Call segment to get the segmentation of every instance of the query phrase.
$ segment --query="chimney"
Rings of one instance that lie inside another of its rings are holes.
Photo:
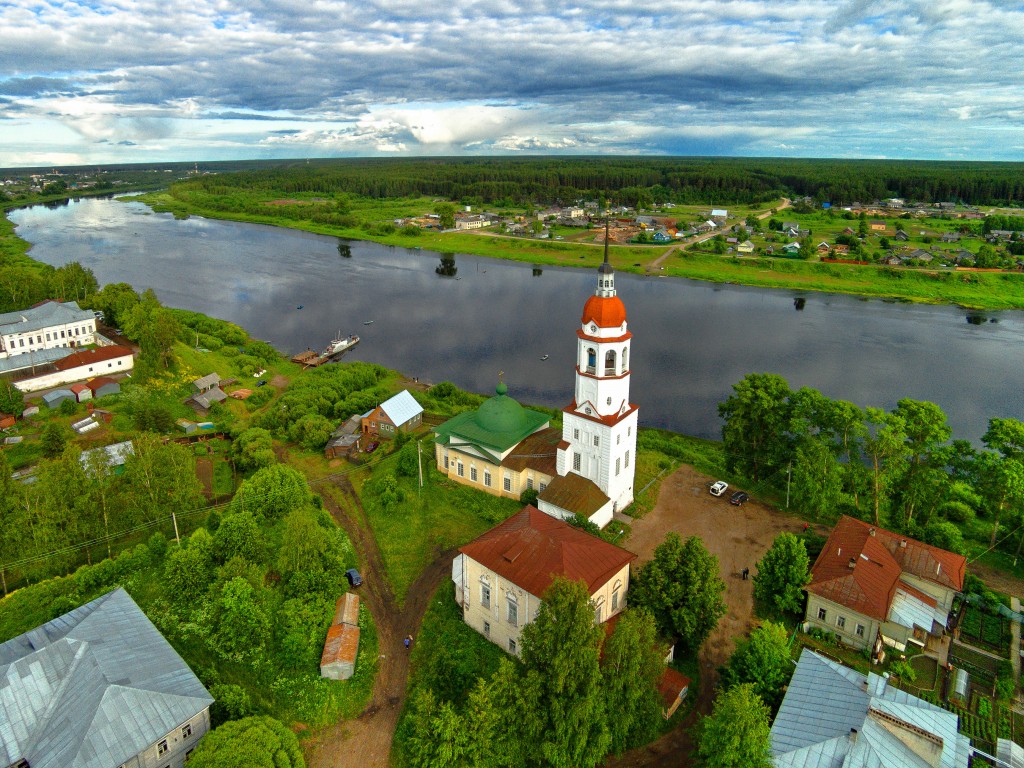
[[[869,535],[873,537],[876,535],[876,529],[872,526],[869,530]]]
[[[907,540],[903,538],[900,542],[900,548],[906,548],[907,544]]]
[[[851,743],[856,743],[858,735],[858,730],[855,728],[851,728],[849,734],[849,738]]]
[[[848,562],[848,566],[850,569],[854,569],[856,564],[856,558],[850,558]]]

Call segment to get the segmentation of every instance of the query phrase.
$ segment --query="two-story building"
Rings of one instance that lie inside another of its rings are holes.
[[[393,438],[398,432],[413,432],[422,425],[423,408],[407,390],[402,390],[361,417],[361,429],[363,434],[373,437]]]
[[[924,647],[929,637],[939,637],[944,633],[954,596],[962,589],[967,565],[964,557],[844,515],[833,530],[812,568],[805,619],[810,624],[834,633],[848,646],[871,649],[877,656],[884,644],[902,651],[910,643]]]
[[[120,588],[0,645],[0,765],[36,768],[180,768],[210,726],[209,708],[214,699],[127,593]]]
[[[0,359],[22,354],[57,348],[72,348],[96,343],[96,320],[92,310],[82,310],[76,302],[60,302],[49,300],[25,310],[0,314]]]
[[[456,598],[462,607],[465,622],[493,642],[513,654],[519,655],[521,629],[536,618],[544,594],[557,577],[584,582],[591,597],[596,623],[601,624],[624,610],[629,583],[630,564],[636,559],[636,555],[568,524],[531,506],[526,506],[523,510],[463,547],[453,563],[453,580],[456,584]]]

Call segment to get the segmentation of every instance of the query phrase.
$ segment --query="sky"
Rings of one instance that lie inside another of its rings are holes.
[[[453,0],[436,4],[419,0],[122,0],[4,0],[0,5],[0,167],[237,159],[367,156],[602,154],[698,155],[997,160],[1024,160],[1024,0],[666,0],[650,5],[634,1]]]

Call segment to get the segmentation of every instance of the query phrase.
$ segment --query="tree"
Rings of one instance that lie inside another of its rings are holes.
[[[597,766],[607,753],[611,738],[607,727],[599,664],[600,648],[604,633],[594,620],[594,610],[584,583],[559,578],[545,591],[537,618],[523,628],[521,636],[523,662],[526,670],[523,686],[538,703],[534,713],[540,720],[540,737],[527,745],[527,764],[551,766],[555,768],[582,768]]]
[[[655,549],[654,558],[639,569],[633,579],[630,591],[633,606],[646,607],[653,615],[659,632],[662,636],[678,640],[691,652],[697,650],[726,612],[726,605],[722,597],[725,585],[720,576],[718,558],[708,552],[699,537],[691,536],[683,543],[677,533],[671,532]]]
[[[41,443],[44,455],[51,458],[56,457],[62,454],[68,444],[69,438],[68,430],[64,425],[57,421],[51,421],[46,426],[43,431],[41,439]]]
[[[305,448],[319,451],[325,446],[333,431],[333,425],[325,416],[310,413],[303,416],[291,425],[288,433],[291,440],[300,444]]]
[[[175,549],[166,559],[164,566],[164,592],[171,600],[182,606],[194,606],[198,597],[204,595],[212,578],[212,539],[205,529],[199,528],[184,542],[184,546]]]
[[[770,604],[777,610],[800,614],[803,606],[803,589],[810,581],[808,555],[803,541],[790,532],[783,532],[776,537],[772,545],[757,565],[757,574],[753,577],[754,585],[754,595],[757,599]]]
[[[258,523],[251,512],[244,510],[234,512],[225,516],[218,527],[214,537],[216,558],[220,562],[225,562],[237,556],[254,563],[263,561],[265,542]]]
[[[890,486],[895,479],[903,474],[906,458],[909,452],[906,442],[905,424],[901,416],[895,412],[887,414],[881,409],[869,407],[865,411],[868,424],[874,427],[863,437],[862,444],[869,471],[874,524],[880,526],[883,508],[887,509]]]
[[[750,684],[742,684],[731,687],[719,695],[715,702],[712,713],[701,721],[698,753],[702,759],[704,768],[771,768],[769,710]]]
[[[751,684],[755,693],[774,710],[781,702],[784,687],[792,675],[793,669],[789,646],[789,636],[783,624],[767,621],[751,632],[749,638],[737,641],[737,647],[726,667],[723,680],[727,686]]]
[[[6,414],[20,416],[24,408],[24,394],[14,386],[9,380],[4,379],[0,381],[0,414]]]
[[[727,467],[730,471],[739,472],[758,482],[770,477],[785,467],[789,457],[786,435],[791,413],[790,397],[793,393],[784,378],[775,374],[749,374],[733,386],[733,393],[717,409],[725,422],[722,433]]]
[[[1004,418],[990,419],[988,431],[982,436],[982,441],[990,450],[987,456],[982,455],[983,476],[988,480],[984,484],[990,499],[994,502],[995,510],[990,546],[995,546],[1001,514],[1009,507],[1019,506],[1024,495],[1024,423],[1014,419]],[[995,450],[999,455],[992,454]]]
[[[923,530],[922,538],[924,542],[945,550],[962,555],[967,555],[967,549],[960,528],[952,522],[940,520],[932,520]]]
[[[274,464],[259,470],[241,484],[232,502],[233,509],[248,512],[258,521],[276,521],[283,518],[291,510],[310,504],[312,500],[312,494],[303,476],[293,468],[278,464]]]
[[[446,230],[454,228],[455,224],[455,208],[453,204],[444,202],[446,203],[440,203],[435,206],[434,211],[438,215],[441,228]]]
[[[155,435],[143,432],[133,440],[134,453],[126,458],[121,479],[125,494],[125,509],[134,520],[154,522],[161,519],[169,522],[172,515],[193,511],[205,505],[202,485],[196,475],[195,455],[188,447],[174,443],[165,443]]]
[[[106,285],[97,293],[90,298],[90,306],[103,312],[105,323],[112,327],[119,327],[123,325],[132,309],[140,300],[139,294],[127,283],[113,283]]]
[[[264,609],[257,598],[257,592],[250,583],[241,577],[235,577],[223,585],[213,604],[214,648],[217,652],[226,658],[238,661],[246,656],[259,653],[263,648],[270,629],[270,621]]]
[[[664,670],[663,649],[659,647],[653,616],[646,609],[633,607],[621,614],[611,635],[605,643],[601,664],[612,753],[621,754],[624,750],[648,742],[656,734],[661,710],[661,702],[658,692],[658,682]]]
[[[843,467],[828,445],[820,438],[812,438],[801,442],[794,451],[791,475],[791,490],[793,505],[812,518],[818,520],[826,520],[835,519],[837,509],[841,506],[844,498],[843,475]]]
[[[301,570],[323,570],[322,557],[329,547],[327,532],[318,523],[309,507],[299,507],[289,512],[285,519],[281,546],[278,552],[278,570],[285,575]]]
[[[268,430],[256,427],[252,427],[245,430],[233,441],[231,450],[236,466],[243,471],[249,471],[271,466],[276,463],[271,434]]]
[[[189,759],[189,768],[305,768],[305,763],[296,736],[282,722],[267,716],[259,716],[226,722],[209,733],[202,739]]]
[[[126,336],[139,343],[141,357],[145,360],[166,369],[170,366],[173,347],[181,332],[181,325],[175,314],[162,306],[153,289],[146,289],[138,303],[134,305],[123,320],[122,325]]]

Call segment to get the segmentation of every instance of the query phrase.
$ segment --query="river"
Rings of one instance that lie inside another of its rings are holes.
[[[55,207],[38,206],[10,212],[19,236],[33,244],[29,256],[55,266],[74,260],[93,270],[100,283],[128,282],[138,290],[153,288],[164,303],[231,320],[286,353],[322,348],[337,331],[360,334],[362,341],[345,359],[374,361],[431,382],[447,380],[475,392],[492,392],[501,371],[512,396],[524,402],[553,407],[566,406],[572,394],[576,333],[583,304],[596,286],[597,271],[547,267],[455,254],[455,275],[438,275],[441,255],[258,225],[156,214],[140,203],[88,198]],[[886,302],[839,295],[750,288],[619,273],[615,281],[633,333],[631,399],[640,405],[640,423],[698,436],[720,438],[717,404],[727,397],[733,384],[752,371],[784,375],[792,387],[810,386],[829,397],[890,409],[903,396],[937,403],[948,416],[955,436],[977,442],[992,417],[1024,418],[1020,381],[1024,312],[969,313],[961,309]]]

